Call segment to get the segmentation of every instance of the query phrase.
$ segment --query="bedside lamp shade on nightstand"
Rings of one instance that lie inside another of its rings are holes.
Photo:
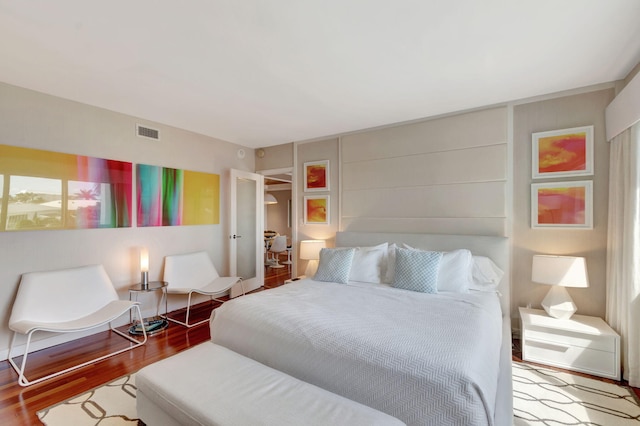
[[[305,271],[305,275],[310,278],[314,276],[318,266],[319,254],[321,249],[326,247],[325,240],[303,240],[300,244],[300,258],[304,260],[308,260],[307,267]]]
[[[585,258],[580,257],[542,255],[534,255],[532,267],[532,281],[552,286],[542,302],[542,306],[549,316],[560,319],[568,319],[576,312],[576,306],[564,287],[577,287],[584,288],[588,287],[588,277]]]

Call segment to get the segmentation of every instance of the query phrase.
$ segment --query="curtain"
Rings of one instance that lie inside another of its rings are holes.
[[[639,156],[640,136],[640,123],[637,123],[612,139],[610,145],[609,217],[608,224],[606,317],[607,321],[621,336],[621,350],[624,379],[628,380],[630,386],[640,387],[640,212],[640,160]]]

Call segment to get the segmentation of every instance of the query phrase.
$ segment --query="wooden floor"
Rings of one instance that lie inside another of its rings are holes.
[[[127,374],[137,371],[147,365],[209,340],[210,336],[208,323],[188,329],[171,322],[167,329],[150,337],[145,345],[63,375],[25,388],[18,385],[17,380],[18,376],[7,361],[0,361],[0,425],[21,425],[28,426],[41,424],[36,415],[38,411],[82,393]],[[114,333],[107,331],[30,354],[28,358],[27,376],[31,380],[88,360],[97,356],[128,346],[129,342]],[[281,286],[289,276],[289,267],[277,269],[266,267],[265,272],[265,286],[255,291]],[[190,321],[208,318],[212,309],[220,304],[216,302],[200,304],[190,313]],[[184,310],[172,312],[169,316],[184,317]],[[20,366],[20,357],[16,361]]]
[[[137,348],[47,381],[24,388],[17,385],[17,375],[6,361],[0,361],[0,425],[23,425],[27,426],[40,424],[36,412],[92,389],[127,374],[135,372],[147,365],[209,340],[210,336],[208,323],[190,329],[171,323],[167,329],[149,338],[147,344]],[[29,355],[28,375],[31,379],[42,376],[55,369],[63,369],[72,361],[76,364],[95,356],[127,345],[126,340],[110,332],[103,332],[95,335],[33,353]],[[272,288],[283,284],[285,279],[289,278],[288,268],[276,269],[266,268],[265,288]],[[192,312],[193,321],[209,317],[212,308],[220,304],[216,302],[200,304]],[[519,341],[514,339],[513,354],[513,361],[522,361]],[[171,313],[171,316],[185,315],[183,310]],[[635,388],[636,393],[640,398],[640,390]],[[598,379],[610,382],[616,382],[605,379]]]

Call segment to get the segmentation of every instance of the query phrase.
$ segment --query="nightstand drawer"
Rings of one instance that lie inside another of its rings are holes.
[[[523,347],[523,360],[530,361],[583,372],[586,373],[615,379],[619,379],[619,372],[615,371],[617,364],[616,360],[617,354],[614,352],[608,352],[563,344],[556,344],[538,341],[534,341],[528,340]]]
[[[561,346],[573,346],[609,352],[615,352],[616,348],[615,338],[610,336],[587,335],[580,333],[574,333],[565,331],[561,334],[556,330],[546,330],[535,327],[530,327],[533,329],[528,329],[524,331],[524,337],[526,341],[531,340],[546,342],[551,343],[555,343]]]

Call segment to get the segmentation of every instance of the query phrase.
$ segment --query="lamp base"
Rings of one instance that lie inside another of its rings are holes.
[[[549,316],[559,319],[569,319],[577,310],[576,306],[565,287],[559,286],[552,286],[542,302],[542,306]]]
[[[314,277],[318,267],[318,260],[309,260],[305,271],[305,276],[309,278],[313,278]]]

